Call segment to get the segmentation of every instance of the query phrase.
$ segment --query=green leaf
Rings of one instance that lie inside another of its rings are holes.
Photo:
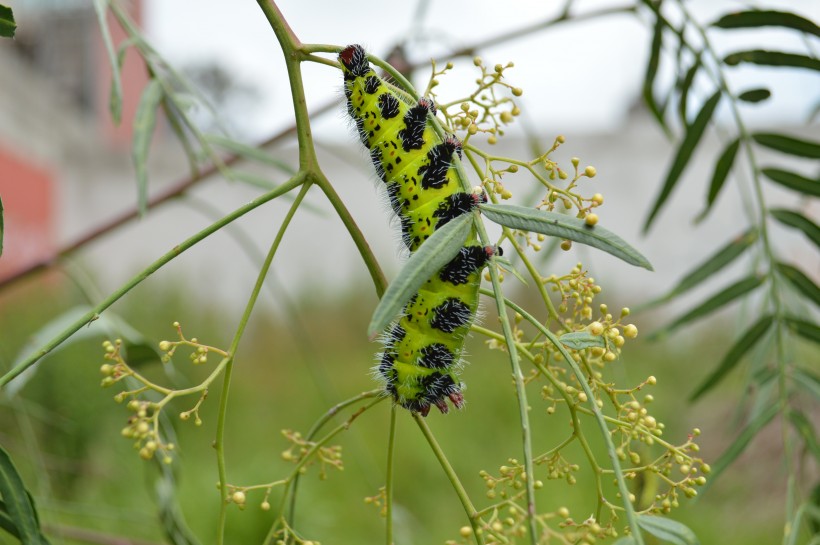
[[[671,193],[688,163],[708,124],[721,98],[721,91],[717,91],[708,99],[693,122],[686,131],[686,135],[677,152],[662,188],[643,227],[644,232],[648,231],[653,221]]]
[[[107,14],[108,0],[94,0],[94,5],[102,37],[112,71],[112,79],[109,103],[109,109],[113,120],[116,126],[121,122],[123,94],[122,89],[119,65],[116,52],[110,32],[107,19]]]
[[[776,133],[755,133],[751,136],[758,144],[780,152],[801,157],[805,157],[815,159],[820,159],[820,143],[800,139]]]
[[[702,219],[708,212],[711,208],[721,190],[732,167],[739,148],[740,140],[736,139],[726,147],[716,164],[712,179],[709,188],[706,207],[703,212],[699,215],[698,219]]]
[[[692,64],[688,70],[680,86],[680,94],[678,107],[680,120],[687,127],[689,124],[687,117],[688,95],[698,70],[702,65],[700,52],[698,52]]]
[[[8,453],[0,446],[0,495],[3,499],[5,510],[16,526],[17,536],[23,545],[44,545],[48,543],[42,535],[34,505],[28,492]]]
[[[373,339],[388,326],[422,285],[457,255],[468,236],[473,224],[474,214],[463,214],[435,231],[410,257],[395,279],[388,287],[375,310],[368,328],[368,336]]]
[[[161,354],[147,342],[141,334],[119,317],[112,313],[107,313],[98,317],[72,335],[69,340],[44,356],[34,365],[25,370],[17,379],[6,385],[4,390],[7,396],[12,397],[17,394],[34,375],[42,362],[62,349],[69,346],[73,343],[92,338],[106,337],[110,338],[119,337],[124,341],[125,355],[129,357],[134,356],[133,361],[140,364],[149,360],[159,361]],[[79,305],[69,309],[51,320],[34,333],[17,355],[13,363],[12,368],[27,358],[30,352],[36,349],[55,337],[69,326],[88,313],[91,307],[83,305]],[[149,356],[149,351],[153,352],[153,357]],[[128,350],[134,350],[133,354]]]
[[[782,224],[802,231],[816,246],[820,247],[820,227],[812,221],[801,214],[787,209],[770,209],[769,214]]]
[[[787,317],[785,320],[786,324],[796,333],[800,336],[810,341],[820,344],[820,327],[819,327],[813,323],[800,319],[792,317]]]
[[[772,181],[789,189],[817,197],[820,196],[820,180],[811,180],[795,173],[773,168],[764,168],[760,171]]]
[[[699,545],[699,541],[693,531],[683,524],[673,520],[658,516],[640,515],[637,519],[638,525],[644,530],[656,537],[662,540],[675,545]]]
[[[289,175],[293,175],[297,172],[293,167],[282,161],[274,157],[262,149],[245,144],[232,139],[223,137],[218,135],[208,134],[204,136],[207,142],[211,143],[242,157],[272,166]]]
[[[674,321],[658,333],[672,330],[682,325],[706,316],[733,301],[752,291],[761,285],[763,281],[763,277],[750,276],[728,287],[721,289],[707,300]]]
[[[752,349],[760,339],[762,339],[773,323],[773,315],[766,315],[748,329],[743,335],[732,347],[715,370],[706,378],[690,396],[689,400],[694,401],[718,384],[736,365],[743,357],[746,353]]]
[[[147,158],[156,123],[157,110],[164,94],[161,83],[156,79],[152,79],[146,86],[143,92],[134,118],[133,131],[132,156],[136,172],[138,191],[138,206],[140,213],[144,215],[147,211],[148,193],[148,179]]]
[[[511,205],[483,204],[478,206],[484,215],[493,222],[512,228],[553,236],[574,241],[597,248],[613,255],[630,264],[652,270],[652,266],[645,257],[615,234],[599,226],[588,226],[583,219],[570,217],[562,214],[544,211],[533,208]]]
[[[786,12],[770,10],[749,10],[751,11],[738,12],[725,15],[711,25],[722,29],[753,28],[769,26],[777,26],[792,29],[811,34],[816,36],[820,36],[820,28],[813,22],[800,16],[790,12]]]
[[[5,503],[0,499],[0,529],[3,529],[11,535],[19,539],[19,533],[16,525],[7,511]]]
[[[771,95],[771,93],[768,89],[764,88],[759,88],[755,89],[749,90],[738,95],[738,98],[743,101],[751,103],[758,103],[768,99]]]
[[[4,37],[13,38],[14,36],[17,25],[14,19],[13,13],[11,8],[4,5],[0,4],[0,37]]]
[[[605,341],[601,335],[594,335],[588,331],[577,331],[567,333],[559,337],[560,343],[572,350],[580,350],[595,347],[605,347]]]
[[[2,256],[3,251],[4,229],[4,210],[2,200],[0,196],[0,256]]]
[[[804,295],[817,305],[820,306],[820,288],[807,276],[798,268],[790,264],[778,262],[777,267],[778,271],[788,280],[796,290]]]
[[[718,476],[744,451],[760,430],[766,427],[779,412],[779,404],[772,403],[747,424],[735,440],[712,466],[712,470],[707,481],[707,488],[716,481]]]
[[[653,91],[654,84],[658,69],[663,41],[664,19],[658,15],[655,22],[651,46],[643,86],[643,97],[647,105],[661,126],[667,131],[667,128],[664,117],[663,108],[659,107],[655,99]],[[660,9],[661,0],[657,4],[657,8]]]
[[[803,438],[806,445],[816,459],[820,460],[820,445],[818,442],[813,425],[803,413],[798,410],[790,410],[788,416],[789,420],[797,431]]]
[[[818,400],[820,400],[820,377],[814,375],[809,372],[798,367],[795,367],[792,372],[796,383],[805,389]]]
[[[812,70],[820,70],[820,60],[800,54],[763,50],[747,50],[733,53],[724,57],[723,62],[730,66],[735,66],[741,63],[747,63],[768,66],[804,68]]]
[[[691,270],[687,274],[668,294],[653,302],[648,306],[655,306],[660,303],[674,298],[690,290],[711,277],[731,263],[746,251],[758,239],[758,234],[755,228],[751,229],[736,237],[726,245]]]
[[[699,69],[702,65],[700,52],[698,52],[683,78],[679,80],[677,85],[679,92],[678,112],[681,123],[685,126],[690,125],[687,118],[688,100],[688,96],[692,85]]]

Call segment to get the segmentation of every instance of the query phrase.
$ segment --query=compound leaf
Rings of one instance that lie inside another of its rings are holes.
[[[811,180],[795,173],[774,168],[764,168],[760,171],[772,181],[786,188],[810,195],[816,196],[820,196],[820,180]]]
[[[695,320],[704,317],[740,297],[752,291],[761,285],[763,281],[763,277],[749,276],[728,287],[722,289],[707,300],[682,316],[678,318],[665,328],[652,336],[656,336],[659,333],[668,331]]]
[[[711,485],[717,478],[745,449],[757,434],[761,430],[766,427],[779,412],[779,404],[771,403],[764,411],[758,414],[747,424],[735,440],[712,466],[712,470],[707,483],[707,487]]]
[[[820,143],[800,139],[776,133],[755,133],[751,136],[758,144],[780,152],[801,157],[816,159],[820,159]]]
[[[594,335],[588,331],[578,331],[567,333],[559,337],[560,343],[572,350],[580,350],[593,347],[605,347],[605,343],[603,337],[599,335]]]
[[[4,5],[0,5],[0,37],[4,37],[13,38],[17,27],[12,10],[10,7]]]
[[[768,99],[771,95],[771,93],[768,89],[764,88],[759,88],[755,89],[752,89],[739,94],[738,97],[740,100],[751,103],[758,103]]]
[[[792,285],[795,289],[817,305],[820,306],[820,288],[806,275],[798,268],[790,264],[779,262],[776,265],[778,270]]]
[[[690,290],[709,278],[731,263],[741,255],[757,240],[758,236],[756,229],[752,228],[740,235],[691,270],[668,294],[653,302],[648,306],[655,306],[659,303],[667,301]]]
[[[148,178],[147,157],[156,123],[157,111],[164,94],[161,83],[153,78],[147,85],[143,92],[134,118],[133,129],[132,157],[135,165],[138,189],[138,205],[140,214],[145,214],[147,210],[148,196]]]
[[[109,109],[115,125],[119,125],[121,120],[122,112],[123,94],[118,60],[108,24],[107,15],[107,8],[108,4],[107,0],[94,0],[94,5],[103,41],[112,71],[112,79],[109,103]]]
[[[512,228],[558,237],[574,241],[597,248],[613,255],[630,264],[652,270],[652,266],[646,258],[622,239],[613,233],[600,226],[590,226],[582,219],[571,217],[557,213],[544,211],[533,208],[511,205],[482,204],[478,207],[484,215],[493,222]]]
[[[751,350],[770,328],[773,322],[773,315],[768,315],[762,318],[747,330],[743,335],[732,347],[715,370],[705,379],[691,395],[689,400],[694,401],[718,384],[737,364],[747,352]]]
[[[708,213],[721,190],[732,167],[739,148],[740,140],[736,139],[726,147],[717,162],[709,188],[707,198],[707,205],[703,212],[699,216],[700,220]]]
[[[388,326],[422,285],[457,255],[468,236],[474,219],[474,214],[463,214],[435,231],[410,257],[393,282],[388,286],[372,316],[368,329],[368,336],[373,339]]]
[[[797,212],[785,209],[770,209],[769,214],[782,224],[802,231],[816,246],[820,247],[820,227],[812,221],[801,214]]]
[[[656,199],[651,211],[645,222],[643,230],[647,231],[674,188],[689,161],[707,126],[721,98],[721,91],[717,91],[708,99],[692,123],[688,128],[684,139],[679,148],[668,173],[660,193]]]
[[[694,532],[682,523],[664,517],[643,515],[637,518],[638,525],[643,529],[654,536],[666,542],[676,545],[699,545],[699,541]]]
[[[820,27],[813,22],[794,13],[771,10],[751,10],[741,12],[731,13],[723,16],[712,24],[712,26],[725,29],[750,28],[755,28],[769,26],[777,26],[792,29],[811,34],[816,36],[820,36]]]
[[[723,62],[729,66],[733,66],[743,63],[747,63],[768,66],[804,68],[812,70],[820,70],[820,60],[814,58],[799,54],[765,50],[747,50],[733,53],[724,57]]]
[[[796,333],[800,336],[810,341],[820,344],[820,327],[819,327],[813,323],[800,319],[792,317],[787,317],[785,320],[786,324]]]
[[[3,508],[16,529],[16,535],[23,545],[48,545],[46,539],[42,536],[36,511],[32,500],[8,453],[0,446],[0,496],[3,500]]]

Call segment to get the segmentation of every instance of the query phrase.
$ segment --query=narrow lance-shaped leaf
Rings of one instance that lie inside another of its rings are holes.
[[[675,320],[660,332],[668,331],[695,320],[704,317],[759,287],[763,281],[762,277],[750,276],[726,288],[720,290],[707,300],[682,316]]]
[[[559,337],[561,344],[573,350],[580,350],[595,347],[605,347],[605,343],[603,337],[600,335],[594,335],[588,331],[578,331],[567,333]]]
[[[657,73],[663,41],[664,22],[662,17],[657,16],[655,22],[651,46],[643,86],[643,96],[646,103],[660,125],[667,131],[667,127],[664,118],[663,110],[659,106],[654,96],[654,83]],[[657,7],[659,11],[661,2],[657,2]]]
[[[797,229],[803,232],[814,244],[820,248],[820,227],[812,221],[801,214],[797,212],[785,209],[770,209],[768,213],[783,225]]]
[[[663,186],[642,229],[647,231],[674,188],[688,163],[708,124],[721,98],[721,91],[717,91],[708,99],[693,122],[688,128],[684,139],[679,148],[664,182]]]
[[[743,92],[738,95],[738,98],[743,101],[751,103],[758,103],[766,100],[771,97],[771,93],[768,89],[764,88],[756,88],[758,89],[753,89]]]
[[[638,517],[638,524],[642,529],[664,541],[676,545],[699,545],[699,541],[694,532],[682,523],[660,516],[642,515]]]
[[[820,377],[814,375],[810,372],[797,367],[793,369],[793,374],[797,385],[803,387],[808,392],[815,397],[816,400],[820,401]]]
[[[16,24],[12,10],[10,7],[0,4],[0,37],[4,37],[13,38],[16,30]]]
[[[24,484],[9,455],[4,449],[0,448],[0,493],[9,517],[15,524],[21,543],[28,545],[38,545],[47,543],[41,533],[37,516],[33,504]]]
[[[773,323],[773,315],[766,315],[748,329],[743,335],[732,347],[715,370],[705,379],[691,395],[689,400],[694,401],[718,384],[737,364],[742,359],[744,355],[754,347],[766,333]]]
[[[792,285],[795,289],[817,305],[820,306],[820,288],[806,275],[798,268],[792,265],[785,263],[777,263],[777,269]]]
[[[700,220],[706,215],[713,205],[725,182],[732,167],[739,148],[740,140],[736,139],[729,144],[721,155],[716,164],[712,179],[708,190],[706,207],[699,217]]]
[[[820,27],[813,22],[798,15],[790,12],[777,11],[773,10],[750,10],[741,12],[731,13],[723,16],[712,24],[712,26],[725,29],[748,28],[753,28],[769,26],[776,26],[793,29],[815,35],[820,37]]]
[[[156,122],[157,110],[163,96],[163,90],[160,82],[153,78],[144,89],[134,118],[133,131],[132,156],[135,166],[138,190],[138,205],[141,215],[147,211],[148,193],[148,179],[147,158]]]
[[[103,41],[112,71],[112,78],[109,105],[110,112],[113,120],[116,125],[120,124],[122,112],[122,89],[119,65],[115,49],[108,25],[107,14],[108,0],[94,0],[94,5]]]
[[[206,134],[205,140],[222,148],[242,157],[275,167],[285,173],[291,175],[295,174],[296,170],[290,165],[274,157],[262,149],[239,142],[233,139],[227,138],[218,135]]]
[[[667,294],[649,305],[654,306],[661,302],[667,301],[690,290],[711,277],[731,263],[741,255],[758,239],[757,229],[753,228],[737,237],[689,271],[679,283]]]
[[[800,319],[792,317],[787,317],[785,320],[786,324],[795,332],[800,336],[810,341],[820,344],[820,327],[819,327],[813,323]]]
[[[803,68],[817,71],[820,70],[820,60],[803,55],[778,51],[760,50],[747,50],[733,53],[724,57],[723,62],[731,67],[742,63],[746,63],[767,66]]]
[[[805,157],[815,159],[820,159],[820,143],[812,141],[804,140],[776,133],[755,133],[751,136],[758,144],[780,152],[801,157]]]
[[[435,231],[410,257],[395,279],[388,287],[375,310],[368,328],[368,336],[373,339],[388,326],[422,285],[458,254],[471,229],[474,216],[473,214],[463,214]]]
[[[680,119],[684,126],[688,126],[689,123],[687,118],[688,96],[693,82],[698,71],[702,65],[700,52],[698,52],[692,64],[686,74],[680,87],[680,94],[678,110]]]
[[[797,431],[803,438],[804,442],[815,458],[820,460],[820,444],[819,444],[812,424],[804,414],[797,410],[790,410],[788,416],[789,420]]]
[[[716,481],[718,476],[742,453],[758,433],[769,424],[779,411],[779,405],[773,403],[746,425],[740,434],[735,440],[712,466],[712,470],[709,477],[706,487],[710,486]]]
[[[760,171],[772,181],[784,187],[809,195],[820,196],[820,180],[811,180],[795,173],[774,168],[764,168]]]
[[[599,226],[590,226],[582,219],[567,216],[562,214],[514,205],[483,204],[478,207],[488,219],[494,222],[508,227],[567,239],[600,249],[617,257],[630,264],[652,270],[652,266],[646,258],[622,239],[613,233]]]

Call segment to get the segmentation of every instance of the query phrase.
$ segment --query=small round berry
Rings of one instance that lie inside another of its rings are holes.
[[[593,226],[597,224],[599,220],[597,214],[591,213],[592,214],[587,214],[585,218],[585,223],[590,226]]]
[[[460,528],[459,532],[461,536],[461,537],[466,538],[470,537],[472,534],[472,530],[473,529],[468,526],[463,526],[465,527]]]
[[[638,333],[638,331],[637,327],[633,324],[629,324],[624,327],[623,335],[628,338],[633,338],[637,337]]]
[[[603,204],[604,200],[603,194],[597,193],[595,194],[594,194],[592,198],[591,197],[592,202],[599,206]]]
[[[604,329],[603,325],[599,321],[594,321],[588,325],[588,329],[591,334],[597,336],[601,335],[603,333]]]
[[[572,242],[569,240],[564,240],[560,245],[561,249],[565,251],[569,251],[570,250],[572,246]]]
[[[523,96],[522,95],[524,90],[518,87],[514,87],[516,88],[512,88],[512,94],[517,97]]]
[[[165,351],[167,352],[171,347],[171,343],[166,340],[164,340],[159,343],[159,346],[160,350]]]
[[[597,170],[592,166],[587,166],[584,171],[584,173],[588,178],[592,178],[596,176],[597,172]]]
[[[246,500],[246,496],[244,492],[242,491],[235,491],[232,495],[230,500],[237,504],[244,504]]]

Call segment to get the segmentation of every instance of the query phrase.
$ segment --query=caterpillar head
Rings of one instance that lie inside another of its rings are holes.
[[[363,77],[371,69],[367,59],[367,55],[363,47],[357,44],[352,44],[343,49],[338,56],[339,61],[343,68],[346,78],[349,73],[352,78],[359,77]]]
[[[434,101],[430,98],[426,96],[419,98],[418,105],[428,110],[434,117],[437,113],[437,108]]]

